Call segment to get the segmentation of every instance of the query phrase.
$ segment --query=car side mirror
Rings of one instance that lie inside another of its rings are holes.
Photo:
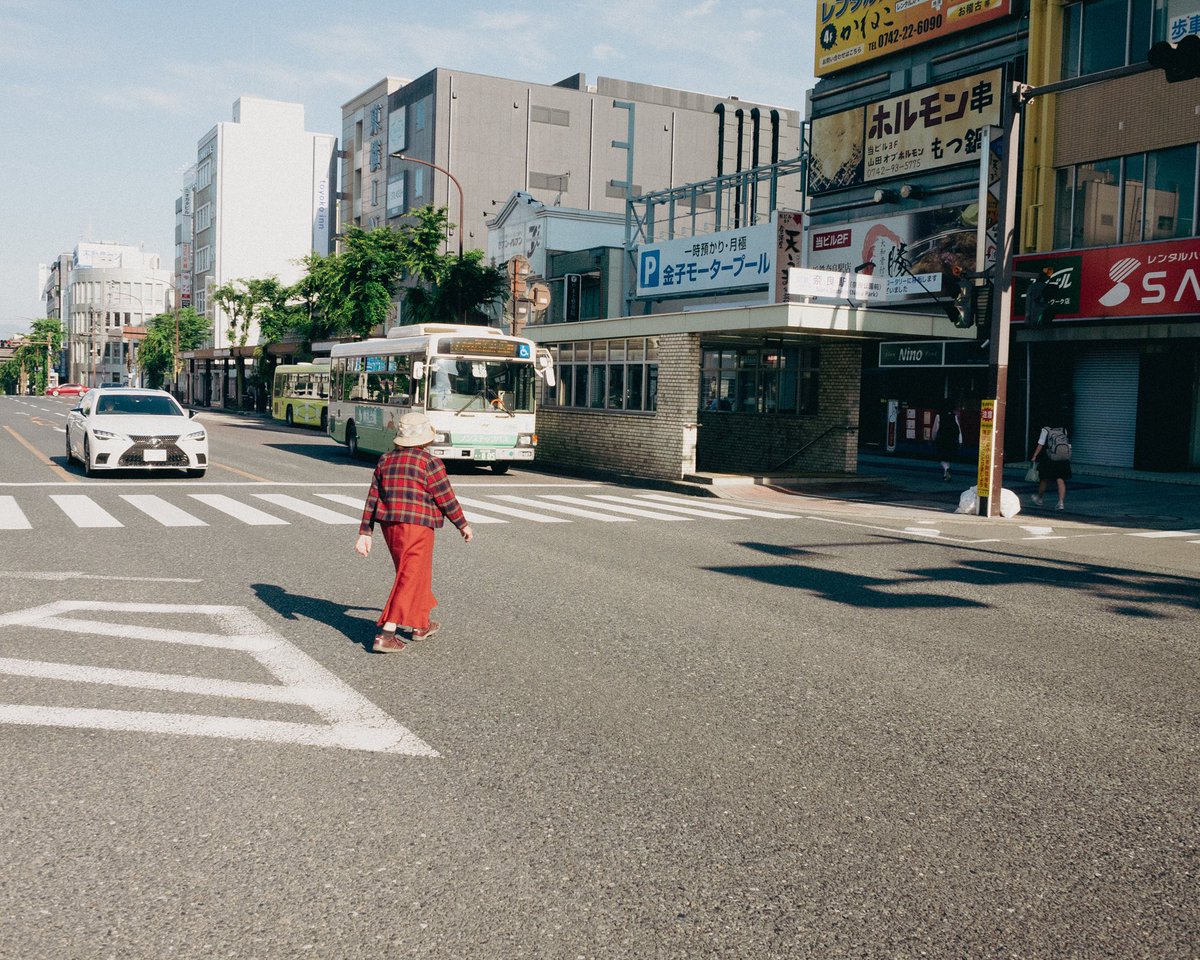
[[[425,374],[425,364],[421,361],[414,361],[412,368],[412,379],[419,381],[423,379]]]
[[[196,416],[196,412],[194,409],[190,409],[187,414],[189,419],[194,417]]]

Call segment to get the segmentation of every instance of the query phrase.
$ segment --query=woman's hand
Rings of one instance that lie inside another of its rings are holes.
[[[470,542],[473,538],[473,531],[470,525],[468,524],[463,526],[459,531],[465,542]]]
[[[357,539],[355,546],[355,552],[364,557],[368,557],[371,549],[372,541],[372,536],[369,534],[361,534]]]

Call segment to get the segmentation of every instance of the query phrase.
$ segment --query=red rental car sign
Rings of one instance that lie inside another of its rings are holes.
[[[1200,239],[1184,239],[1015,258],[1016,268],[1022,274],[1033,274],[1050,267],[1051,302],[1058,308],[1055,320],[1072,319],[1186,315],[1200,315]],[[1015,316],[1024,316],[1024,296],[1030,277],[1019,277],[1013,311]]]

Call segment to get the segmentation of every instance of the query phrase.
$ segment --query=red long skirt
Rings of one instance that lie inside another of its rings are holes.
[[[387,622],[422,630],[429,626],[431,610],[437,605],[432,590],[432,565],[435,529],[417,524],[397,523],[382,523],[381,528],[396,569],[394,584],[377,623],[380,627]]]

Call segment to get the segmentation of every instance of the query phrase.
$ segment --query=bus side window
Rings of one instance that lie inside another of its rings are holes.
[[[322,373],[315,376],[317,398],[324,400],[329,400],[329,392],[330,378],[329,374]]]

